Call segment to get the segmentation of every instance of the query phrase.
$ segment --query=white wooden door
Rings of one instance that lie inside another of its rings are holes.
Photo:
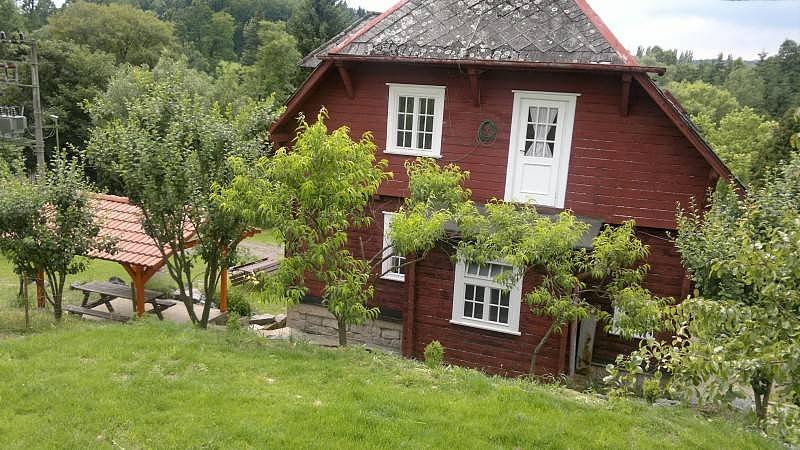
[[[576,96],[572,94],[564,94],[517,92],[515,97],[506,188],[506,200],[521,202],[532,202],[538,205],[557,207],[563,207],[565,194]]]

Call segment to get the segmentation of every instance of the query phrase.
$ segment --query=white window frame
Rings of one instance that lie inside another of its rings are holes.
[[[464,317],[463,313],[464,309],[466,283],[497,289],[508,290],[506,286],[495,281],[482,278],[476,278],[466,273],[466,262],[459,260],[456,265],[455,271],[452,310],[450,323],[508,334],[520,336],[519,323],[521,306],[522,276],[517,282],[513,288],[509,290],[509,309],[508,324],[504,324],[470,317]],[[484,304],[484,318],[489,315],[489,304],[487,299]],[[508,264],[497,261],[489,261],[488,263],[508,266]]]
[[[561,133],[557,141],[559,153],[558,167],[555,174],[558,178],[558,184],[552,204],[535,202],[534,203],[544,206],[559,208],[564,208],[568,179],[569,165],[571,153],[577,98],[582,95],[577,93],[511,90],[514,94],[512,110],[512,120],[510,133],[505,190],[504,197],[505,201],[514,202],[519,200],[514,198],[514,179],[516,172],[517,147],[521,133],[526,133],[520,126],[520,115],[523,101],[565,102],[566,104]]]
[[[622,335],[622,331],[617,325],[619,313],[619,309],[617,307],[613,307],[613,315],[611,327],[609,332],[613,335],[620,336]],[[653,338],[653,332],[648,332],[643,335],[641,334],[634,334],[630,337],[636,339],[644,340]]]
[[[392,256],[400,256],[398,255],[394,255],[392,244],[389,234],[391,222],[396,213],[383,211],[383,248],[381,273],[383,273],[381,278],[395,281],[404,282],[405,280],[405,275],[388,271],[392,268]]]
[[[388,83],[388,111],[385,153],[413,156],[441,158],[441,151],[442,129],[446,87],[442,86],[419,85]],[[431,149],[427,150],[416,147],[417,140],[418,114],[419,108],[417,100],[420,97],[426,97],[435,99],[433,126]],[[408,148],[397,146],[397,124],[399,100],[401,96],[415,97],[415,104],[412,133],[412,147]]]

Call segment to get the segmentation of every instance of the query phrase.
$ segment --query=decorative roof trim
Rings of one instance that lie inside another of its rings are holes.
[[[735,184],[742,194],[746,189],[742,183],[731,171],[705,140],[699,131],[677,101],[656,85],[650,77],[640,72],[632,75],[659,107],[690,142],[717,174],[726,180]]]
[[[346,39],[341,43],[330,50],[328,54],[335,54],[358,38],[395,11],[403,6],[411,0],[400,0],[387,10],[370,21],[367,25],[362,27],[357,31]]]
[[[591,7],[586,0],[574,0],[578,6],[595,26],[598,30],[614,49],[626,65],[633,66],[638,66],[638,62],[634,56],[625,48],[602,19]]]

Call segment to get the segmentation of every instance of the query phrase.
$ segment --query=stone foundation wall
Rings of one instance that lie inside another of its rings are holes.
[[[402,332],[402,323],[379,320],[374,320],[359,326],[350,326],[348,332],[348,342],[352,342],[376,347],[395,352],[401,352]],[[289,310],[287,317],[287,326],[302,331],[306,333],[332,337],[338,339],[337,321],[331,313],[324,307],[316,305],[300,304]]]

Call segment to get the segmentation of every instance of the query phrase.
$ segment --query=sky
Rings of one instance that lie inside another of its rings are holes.
[[[729,54],[749,60],[757,60],[759,52],[776,53],[779,45],[787,38],[800,42],[800,0],[587,0],[621,42],[634,54],[638,46],[658,45],[664,48],[674,48],[693,51],[695,59],[714,58],[720,53]],[[396,0],[347,0],[348,5],[374,11],[383,11],[394,4]]]

